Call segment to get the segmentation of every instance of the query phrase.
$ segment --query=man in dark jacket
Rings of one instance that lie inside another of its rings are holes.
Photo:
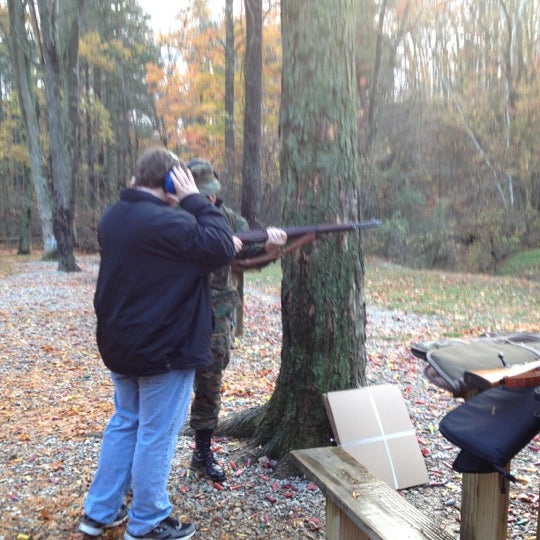
[[[85,501],[85,513],[78,530],[93,536],[99,536],[105,528],[119,524],[130,516],[124,539],[184,539],[192,537],[196,530],[192,523],[181,523],[171,517],[172,507],[168,498],[167,484],[179,430],[185,421],[192,391],[195,369],[207,366],[212,362],[211,348],[212,320],[209,273],[233,260],[237,249],[226,219],[199,191],[189,171],[176,157],[162,146],[145,150],[138,160],[136,175],[131,188],[123,190],[118,201],[104,212],[98,230],[101,253],[101,261],[94,302],[97,319],[97,343],[104,363],[109,368],[115,391],[115,411],[104,433],[98,468]],[[130,488],[133,496],[129,514],[123,501]],[[164,181],[168,175],[176,193],[166,192]]]

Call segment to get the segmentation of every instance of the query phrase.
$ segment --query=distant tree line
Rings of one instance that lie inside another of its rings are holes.
[[[185,159],[199,155],[211,160],[223,177],[227,199],[237,209],[253,211],[251,222],[281,223],[284,199],[279,168],[282,39],[279,1],[252,2],[225,0],[221,17],[213,17],[206,0],[197,0],[175,15],[177,23],[168,35],[156,36],[136,0],[8,0],[0,8],[0,241],[24,252],[37,248],[58,257],[60,270],[77,269],[72,249],[96,250],[96,223],[102,211],[129,181],[139,149],[153,142],[162,142]],[[540,4],[523,0],[481,0],[433,3],[429,0],[358,0],[362,15],[356,22],[355,88],[357,93],[358,213],[362,218],[377,217],[384,222],[379,232],[364,236],[364,250],[412,266],[491,271],[512,252],[540,246],[540,50]],[[244,134],[258,109],[249,98],[260,99],[259,148],[249,150]],[[262,87],[248,77],[258,69],[250,63],[254,38],[260,38]],[[252,25],[250,39],[245,38],[253,7],[262,6],[262,26]],[[306,85],[302,92],[315,92]]]

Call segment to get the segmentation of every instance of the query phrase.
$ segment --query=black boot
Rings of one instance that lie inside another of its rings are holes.
[[[223,469],[215,459],[211,450],[211,444],[212,430],[199,430],[195,432],[195,439],[196,447],[194,450],[192,458],[191,467],[195,469],[200,470],[209,478],[214,481],[220,482],[225,480],[226,476]]]

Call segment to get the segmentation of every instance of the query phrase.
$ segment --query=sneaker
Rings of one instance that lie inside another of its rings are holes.
[[[196,528],[194,524],[190,523],[182,523],[175,519],[170,517],[168,517],[156,526],[154,529],[142,536],[136,536],[126,531],[124,536],[124,540],[185,540],[190,538],[196,533]]]
[[[123,523],[128,518],[128,510],[126,505],[123,503],[115,519],[112,523],[106,524],[101,523],[91,518],[85,514],[79,526],[79,531],[91,536],[97,536],[102,535],[105,529],[115,527]]]

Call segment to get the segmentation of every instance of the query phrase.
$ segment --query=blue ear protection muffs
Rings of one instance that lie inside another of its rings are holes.
[[[172,180],[170,172],[165,176],[164,183],[164,189],[166,193],[176,194],[176,191],[173,180]]]
[[[179,158],[174,153],[169,151],[171,158],[173,161],[172,165],[169,167],[169,171],[165,177],[164,180],[163,188],[166,193],[176,194],[176,190],[171,175],[171,171],[175,164],[178,164]]]

